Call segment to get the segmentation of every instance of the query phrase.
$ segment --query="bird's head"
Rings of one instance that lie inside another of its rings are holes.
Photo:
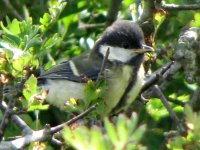
[[[118,61],[123,63],[127,63],[128,62],[137,56],[142,56],[146,52],[152,51],[153,50],[151,47],[144,45],[144,38],[143,33],[140,27],[136,24],[131,21],[121,20],[122,21],[117,21],[112,24],[111,26],[106,29],[101,39],[99,40],[97,44],[98,46],[97,50],[101,55],[105,56],[108,49],[108,47],[110,52],[107,60],[112,61]]]

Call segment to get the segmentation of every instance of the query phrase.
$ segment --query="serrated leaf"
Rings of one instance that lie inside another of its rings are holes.
[[[115,127],[108,119],[107,117],[104,121],[105,125],[106,133],[107,131],[108,136],[114,145],[118,143],[118,138],[117,133]]]
[[[8,27],[12,34],[17,35],[20,33],[20,22],[16,19],[15,19],[10,23],[12,24],[8,24]]]
[[[6,34],[15,35],[19,34],[20,32],[19,25],[19,21],[16,19],[14,19],[10,24],[9,23],[7,27],[4,26],[2,22],[1,23],[1,27]]]
[[[1,23],[1,27],[5,33],[10,34],[12,34],[12,32],[10,31],[4,26],[2,20]]]
[[[124,143],[125,144],[128,138],[128,130],[126,125],[126,121],[128,121],[128,119],[123,115],[119,115],[118,120],[117,118],[117,123],[116,127],[118,136],[119,137],[119,141]]]
[[[41,19],[40,17],[40,22],[41,24],[46,26],[47,25],[48,25],[51,19],[51,17],[48,13],[44,13],[43,17]]]

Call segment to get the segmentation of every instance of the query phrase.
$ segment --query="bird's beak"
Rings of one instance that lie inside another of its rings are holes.
[[[141,53],[153,52],[155,50],[153,48],[144,44],[143,44],[141,49],[134,49],[134,52],[136,53],[140,53],[143,54]]]

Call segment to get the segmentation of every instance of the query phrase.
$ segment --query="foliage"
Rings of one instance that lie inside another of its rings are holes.
[[[85,109],[87,109],[91,106],[97,103],[99,104],[98,109],[92,114],[96,114],[95,116],[91,115],[93,118],[94,116],[98,117],[102,115],[104,111],[105,105],[102,97],[103,93],[107,90],[107,85],[105,81],[104,80],[97,82],[91,81],[93,80],[88,80],[84,87],[84,93],[87,100],[88,101],[80,100],[76,100],[75,98],[71,97],[69,101],[66,103],[65,110],[72,112],[82,113]]]
[[[197,150],[195,149],[200,149],[200,134],[199,136],[200,127],[199,123],[200,119],[200,115],[198,112],[198,114],[192,111],[191,107],[188,105],[186,105],[185,108],[185,113],[184,111],[186,118],[186,123],[188,130],[187,136],[183,137],[184,136],[179,136],[169,139],[167,146],[170,149],[192,149]]]
[[[125,149],[129,150],[144,149],[146,148],[139,144],[139,142],[141,139],[145,130],[145,125],[142,125],[137,128],[137,116],[134,112],[131,117],[132,118],[127,118],[127,117],[123,115],[119,115],[116,119],[115,117],[116,124],[114,124],[108,120],[108,118],[105,119],[104,122],[106,132],[104,134],[100,127],[95,126],[90,129],[86,128],[85,126],[81,126],[75,129],[70,129],[70,127],[65,127],[63,134],[66,144],[70,144],[73,147],[79,150],[87,150],[85,149],[92,150],[110,150],[114,149],[119,150]]]

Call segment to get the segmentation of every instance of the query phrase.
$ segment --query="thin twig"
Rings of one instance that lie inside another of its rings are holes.
[[[97,82],[104,76],[104,72],[108,59],[110,51],[109,47],[106,52],[106,54],[103,60],[100,71],[97,78],[96,82]]]
[[[179,119],[169,104],[167,100],[162,92],[158,86],[159,85],[154,85],[154,91],[155,93],[160,99],[167,110],[168,110],[169,114],[176,124],[178,128],[180,133],[183,134],[187,133],[186,132],[186,131]]]
[[[168,97],[168,101],[173,103],[177,105],[179,105],[183,107],[184,107],[186,103],[183,102],[175,99],[169,98]]]
[[[51,128],[50,130],[51,134],[53,134],[63,129],[65,127],[63,126],[69,125],[84,117],[88,114],[95,109],[97,109],[95,108],[99,105],[97,104],[95,104],[93,105],[85,111],[77,116],[64,123],[57,126]]]
[[[87,29],[96,28],[103,27],[106,25],[104,23],[94,24],[86,24],[82,22],[79,22],[78,28],[81,29]]]

